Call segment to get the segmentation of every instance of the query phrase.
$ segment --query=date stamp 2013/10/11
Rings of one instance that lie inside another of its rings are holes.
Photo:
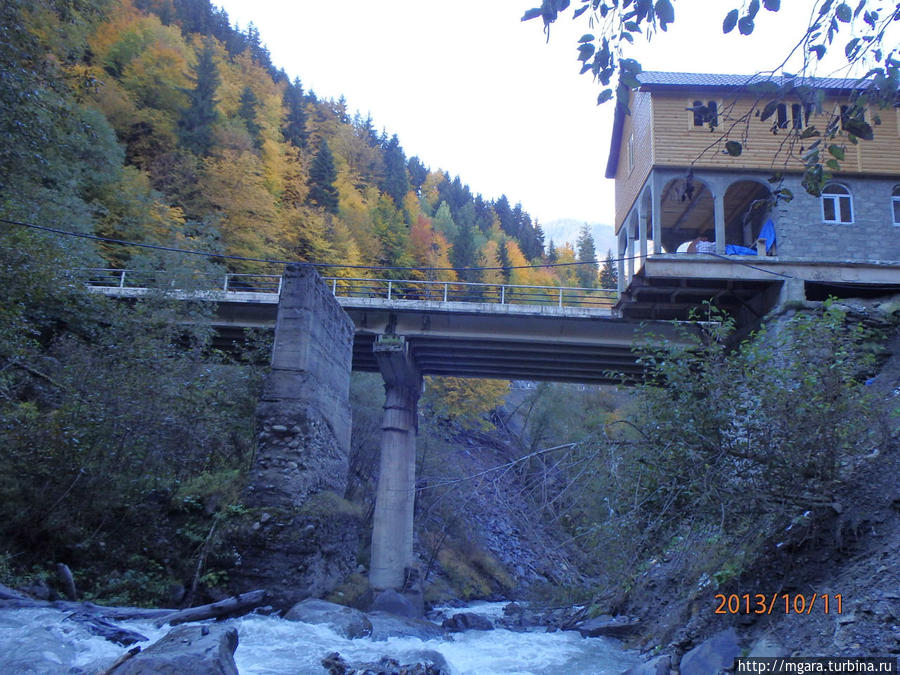
[[[719,614],[769,614],[778,613],[811,615],[814,610],[827,614],[834,612],[842,615],[843,594],[815,594],[807,595],[800,593],[792,593],[754,594],[746,593],[744,594],[716,594],[714,597],[717,603],[714,613]]]

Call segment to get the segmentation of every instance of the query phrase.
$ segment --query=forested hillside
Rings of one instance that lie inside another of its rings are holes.
[[[322,100],[273,64],[253,25],[242,31],[231,26],[227,14],[204,0],[45,0],[36,3],[8,2],[4,10],[4,70],[11,76],[3,94],[2,129],[8,140],[3,149],[4,216],[123,240],[171,245],[252,258],[391,267],[434,267],[436,271],[381,270],[383,276],[556,285],[598,281],[595,274],[578,280],[570,268],[469,270],[474,267],[522,267],[546,261],[544,234],[521,204],[511,205],[505,196],[491,202],[474,193],[462,178],[427,166],[427,158],[407,157],[397,135],[373,127],[372,120],[350,110],[345,100]],[[108,245],[93,262],[117,267],[138,264],[141,251]],[[552,247],[553,262],[573,262],[576,254],[570,244]],[[244,270],[248,264],[230,261],[230,268]]]
[[[369,270],[379,276],[518,283],[597,285],[595,266],[540,268],[531,264],[574,261],[572,245],[544,246],[542,231],[520,204],[482,199],[459,178],[427,167],[425,159],[407,158],[399,139],[348,110],[346,102],[321,100],[274,65],[253,26],[240,32],[206,0],[9,0],[0,7],[0,353],[0,576],[8,580],[41,578],[61,559],[74,567],[80,587],[98,597],[158,602],[172,579],[186,581],[189,589],[217,584],[229,562],[216,563],[228,519],[241,514],[237,499],[254,449],[253,415],[260,375],[251,353],[237,362],[212,350],[202,308],[171,301],[163,289],[201,282],[205,273],[258,269],[260,264],[231,258],[180,254],[170,248],[268,260],[299,260],[348,266],[327,268],[334,275],[361,275],[349,265],[439,268],[427,271],[396,269]],[[128,309],[86,292],[82,270],[91,266],[151,270],[161,289],[157,296]],[[431,387],[435,416],[475,418],[501,400],[506,384],[444,383]],[[189,319],[193,329],[174,328]]]

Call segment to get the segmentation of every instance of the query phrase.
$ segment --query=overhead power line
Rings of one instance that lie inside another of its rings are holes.
[[[212,258],[279,265],[302,263],[318,267],[378,270],[443,271],[480,271],[522,269],[551,268],[604,263],[607,260],[596,260],[561,263],[544,263],[536,265],[524,265],[469,267],[464,268],[444,267],[357,265],[342,263],[332,263],[295,260],[291,261],[249,257],[144,243],[69,231],[56,228],[2,218],[0,222],[56,234],[127,246],[207,257]],[[638,256],[611,259],[614,262],[638,259]]]
[[[0,223],[12,225],[55,234],[126,246],[226,260],[261,263],[275,265],[287,265],[301,263],[323,268],[360,269],[378,271],[420,271],[427,272],[450,271],[460,272],[475,271],[498,271],[520,269],[536,269],[569,267],[583,265],[597,265],[609,262],[622,262],[640,259],[640,256],[627,256],[618,258],[560,263],[544,263],[536,265],[491,266],[459,268],[449,267],[396,266],[361,265],[293,260],[281,260],[241,256],[131,241],[72,231],[3,218],[0,218]],[[713,257],[779,277],[809,281],[789,274],[766,269],[746,261],[724,256],[714,253],[704,253]]]

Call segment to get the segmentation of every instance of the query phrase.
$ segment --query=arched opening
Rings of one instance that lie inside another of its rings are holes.
[[[771,211],[772,205],[772,194],[768,186],[755,180],[740,180],[729,185],[724,196],[724,205],[726,244],[734,244],[751,248],[755,248],[757,238]]]
[[[703,181],[696,178],[689,172],[687,176],[669,181],[663,189],[661,197],[661,244],[665,251],[675,252],[681,243],[703,237],[710,241],[715,241],[714,199],[709,188]]]

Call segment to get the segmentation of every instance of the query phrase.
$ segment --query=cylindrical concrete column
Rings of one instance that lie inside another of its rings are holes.
[[[369,579],[370,585],[377,590],[403,588],[405,570],[413,561],[413,527],[415,492],[415,443],[417,404],[420,389],[417,385],[385,383],[386,396],[382,429],[380,467],[373,524],[371,564]]]

